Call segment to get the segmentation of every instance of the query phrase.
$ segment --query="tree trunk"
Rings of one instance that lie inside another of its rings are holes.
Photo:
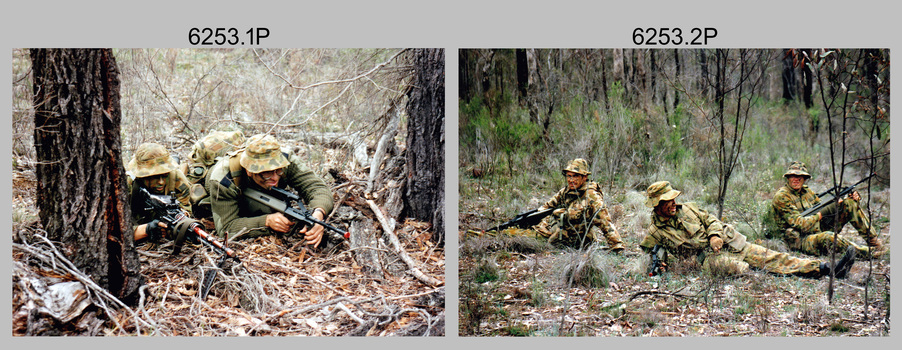
[[[681,76],[681,67],[680,54],[681,50],[674,50],[675,72],[674,80],[678,81]],[[679,95],[680,97],[680,91],[674,90],[673,110],[676,110],[680,102]]]
[[[475,59],[472,57],[476,54],[475,50],[458,50],[459,78],[459,92],[458,96],[465,102],[469,101],[473,96],[475,89],[473,74],[472,72],[475,70]]]
[[[606,50],[600,50],[601,58],[600,57],[601,75],[601,89],[602,89],[604,105],[606,109],[610,109],[610,104],[608,96],[607,69],[606,71],[606,56],[605,54]]]
[[[785,103],[794,100],[796,86],[797,84],[795,79],[793,54],[791,49],[785,49],[782,61],[782,84],[783,90],[782,97]]]
[[[521,107],[525,105],[527,100],[528,95],[527,95],[529,83],[529,70],[526,49],[515,49],[518,95],[518,101]]]
[[[803,51],[808,53],[809,56],[800,55],[801,63],[800,62],[801,67],[802,83],[802,99],[805,105],[806,109],[812,108],[813,104],[812,98],[813,88],[813,79],[812,72],[808,64],[810,61],[810,55],[814,54],[812,49],[803,49]]]
[[[111,50],[32,49],[30,53],[33,67],[34,84],[36,171],[38,182],[36,193],[41,220],[49,239],[60,242],[61,250],[78,268],[116,296],[127,302],[134,301],[138,289],[143,283],[131,228],[131,216],[127,198],[125,171],[121,163],[119,83],[118,70]]]
[[[405,209],[407,216],[418,220],[432,222],[433,238],[440,246],[444,244],[444,124],[445,117],[444,90],[444,49],[419,49],[414,51],[413,64],[415,71],[414,85],[408,94],[409,99],[407,109],[409,115],[407,145],[408,182],[405,198]]]

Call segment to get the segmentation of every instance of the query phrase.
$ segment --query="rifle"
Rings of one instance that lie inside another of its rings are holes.
[[[141,187],[138,193],[140,201],[143,205],[143,209],[154,217],[167,225],[168,229],[178,233],[173,249],[172,255],[178,255],[186,238],[194,240],[198,238],[200,242],[209,247],[220,256],[216,266],[222,270],[228,258],[240,263],[235,251],[225,246],[219,242],[203,229],[202,225],[196,220],[189,218],[187,213],[180,206],[174,194],[166,195],[151,194],[146,188]],[[201,299],[205,299],[216,276],[216,271],[205,273],[201,290]]]
[[[666,248],[665,250],[663,260],[659,255],[659,251],[664,247],[657,243],[652,249],[650,253],[651,260],[647,272],[649,276],[653,276],[661,274],[666,271]]]
[[[876,172],[871,174],[852,185],[844,188],[838,192],[835,196],[828,200],[823,200],[819,203],[812,207],[807,209],[800,214],[803,218],[813,214],[817,212],[821,209],[833,202],[837,198],[841,198],[849,194],[854,191],[855,187],[866,181],[872,177],[876,175]],[[836,190],[839,186],[838,185],[819,194],[818,193],[818,197],[821,198]]]
[[[325,228],[329,232],[335,232],[345,239],[350,239],[350,232],[342,230],[315,218],[305,207],[298,196],[284,189],[273,187],[266,193],[250,188],[246,188],[243,192],[245,196],[284,214],[289,219],[295,222],[295,223],[286,235],[290,236],[297,232],[301,227],[311,227],[318,224]],[[291,204],[296,203],[297,208]]]
[[[554,208],[544,209],[545,210],[534,209],[518,214],[511,220],[485,231],[500,231],[510,227],[528,228],[529,227],[537,224],[544,218],[552,213],[553,209]]]

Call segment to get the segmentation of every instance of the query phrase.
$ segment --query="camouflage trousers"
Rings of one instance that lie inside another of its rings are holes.
[[[792,256],[788,254],[771,250],[756,244],[748,243],[740,252],[732,252],[708,253],[704,258],[702,265],[704,269],[723,271],[733,274],[740,274],[748,271],[750,267],[763,270],[773,274],[784,275],[815,276],[820,272],[820,261]],[[724,246],[724,251],[728,247]]]
[[[819,225],[822,231],[832,231],[836,226],[838,231],[847,223],[852,225],[858,232],[860,236],[866,240],[878,236],[870,225],[866,215],[860,207],[858,201],[847,199],[838,204],[832,203],[826,206],[819,211],[823,215]],[[803,234],[812,234],[817,232],[807,232]]]
[[[589,226],[575,229],[565,229],[559,226],[555,220],[548,217],[533,228],[543,236],[548,238],[548,242],[555,245],[580,249],[589,246],[592,242],[599,241],[597,234],[598,228]],[[625,249],[620,235],[615,231],[610,232],[602,232],[607,242],[608,249],[619,250]]]
[[[832,203],[820,210],[822,217],[820,224],[821,232],[800,232],[794,229],[787,229],[784,235],[784,240],[791,249],[812,255],[820,256],[829,255],[833,242],[834,234],[831,230],[835,227],[841,228],[848,223],[856,229],[861,237],[866,240],[875,239],[877,235],[870,225],[866,216],[860,207],[858,201],[847,199],[838,204]],[[843,252],[847,246],[853,246],[861,258],[866,258],[870,252],[866,246],[860,246],[841,236],[836,235],[837,252]]]
[[[841,236],[829,231],[821,232],[800,237],[799,232],[793,229],[787,229],[784,235],[784,239],[787,244],[792,250],[815,256],[824,256],[829,255],[832,247],[834,236],[836,236],[836,246],[837,252],[841,254],[845,251],[846,247],[851,246],[855,248],[859,257],[866,259],[871,250],[866,246],[861,246]],[[878,251],[874,250],[875,256]]]

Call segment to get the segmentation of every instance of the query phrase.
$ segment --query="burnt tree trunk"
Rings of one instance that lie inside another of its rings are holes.
[[[407,110],[409,116],[407,142],[407,156],[408,182],[404,199],[406,215],[418,220],[432,222],[433,240],[440,245],[444,245],[444,122],[445,118],[444,87],[444,49],[416,49],[413,54],[413,64],[415,72],[413,87],[409,92]]]
[[[119,81],[117,65],[110,49],[31,49],[30,54],[33,67],[34,85],[36,172],[38,183],[35,195],[41,221],[49,239],[60,243],[62,252],[82,271],[100,285],[125,302],[134,301],[138,289],[143,283],[137,253],[134,246],[124,169],[121,163]]]
[[[785,103],[787,103],[795,99],[795,93],[797,88],[797,84],[795,76],[795,70],[794,55],[792,49],[785,49],[782,60],[782,72],[781,76],[782,80],[782,97]]]
[[[521,107],[525,105],[528,97],[529,75],[529,70],[526,49],[516,49],[515,51],[517,79],[518,101]]]

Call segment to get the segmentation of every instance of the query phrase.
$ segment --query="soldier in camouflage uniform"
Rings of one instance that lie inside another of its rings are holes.
[[[879,239],[859,206],[860,195],[856,192],[839,202],[827,205],[815,214],[805,217],[799,216],[803,211],[818,204],[822,200],[804,183],[811,177],[804,163],[794,161],[783,176],[786,180],[786,184],[778,190],[773,199],[772,205],[776,227],[775,233],[783,235],[783,239],[791,249],[812,255],[828,255],[833,244],[834,235],[837,247],[842,250],[852,246],[861,257],[867,258],[870,249],[858,245],[830,231],[838,221],[840,230],[847,223],[851,223],[878,256],[881,246]]]
[[[188,191],[188,181],[182,172],[178,170],[169,153],[164,146],[154,143],[145,143],[138,146],[133,157],[127,165],[128,183],[131,198],[135,200],[138,189],[142,187],[147,189],[150,193],[166,195],[171,193],[175,194],[182,208],[190,214],[191,210]],[[134,237],[136,241],[148,238],[152,241],[157,241],[169,232],[165,224],[154,218],[150,217],[150,213],[144,212],[143,204],[132,201],[132,214],[138,224],[134,228]]]
[[[562,171],[567,180],[567,187],[563,188],[542,206],[540,210],[554,208],[553,214],[532,228],[538,233],[545,237],[553,244],[578,248],[587,246],[598,239],[595,232],[595,227],[601,230],[607,241],[609,249],[616,252],[622,251],[624,246],[620,236],[612,223],[607,211],[599,185],[593,181],[588,181],[589,172],[587,163],[584,159],[578,158],[571,161]]]
[[[206,178],[210,168],[215,164],[217,159],[241,147],[247,141],[242,131],[214,131],[195,143],[188,160],[180,165],[180,168],[190,183],[189,188],[190,197],[195,216],[199,218],[208,218],[212,216],[209,197],[205,189]]]
[[[219,236],[234,235],[246,228],[251,231],[246,237],[254,237],[288,231],[293,223],[281,213],[242,195],[243,188],[253,188],[259,190],[267,190],[274,186],[281,188],[289,186],[295,189],[315,218],[323,220],[333,207],[332,195],[328,185],[295,155],[281,150],[279,142],[272,136],[260,134],[248,139],[246,147],[242,150],[230,153],[228,157],[222,157],[210,170],[206,184],[206,189],[210,196],[214,221]],[[316,225],[312,228],[304,228],[298,232],[304,234],[308,244],[315,246],[321,241],[324,230],[322,226]]]
[[[718,266],[731,273],[743,273],[751,267],[762,269],[770,273],[782,275],[794,275],[817,278],[827,275],[834,270],[837,278],[844,278],[854,263],[855,250],[849,249],[837,263],[835,269],[831,269],[830,264],[814,260],[794,257],[787,254],[773,251],[761,246],[747,242],[745,236],[738,232],[730,225],[725,224],[693,203],[676,204],[675,199],[681,192],[673,189],[668,181],[660,181],[648,186],[646,193],[648,198],[645,205],[653,209],[652,220],[646,236],[640,244],[643,250],[649,251],[656,245],[661,245],[669,252],[680,257],[695,257],[704,268],[709,269]]]

